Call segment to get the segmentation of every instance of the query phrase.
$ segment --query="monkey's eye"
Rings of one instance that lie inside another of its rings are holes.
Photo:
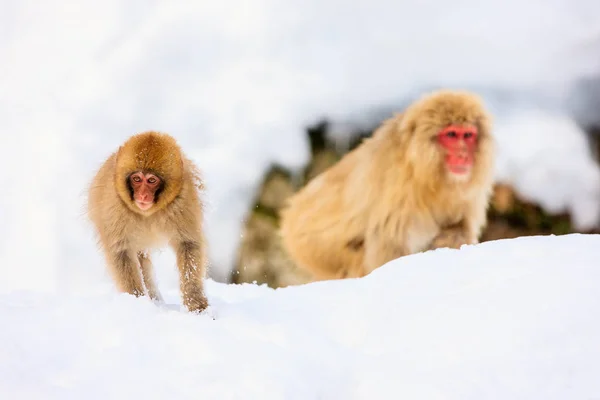
[[[141,178],[138,176],[133,176],[132,179],[132,181],[137,183],[141,182]]]
[[[157,181],[157,179],[153,177],[151,177],[148,179],[148,183],[153,184],[155,184]]]
[[[446,136],[450,138],[456,138],[457,136],[456,132],[454,131],[450,131],[446,133]]]
[[[464,138],[467,139],[469,139],[473,137],[473,133],[471,132],[465,132],[464,134]]]

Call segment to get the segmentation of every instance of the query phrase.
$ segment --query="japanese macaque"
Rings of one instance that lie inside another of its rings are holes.
[[[284,246],[297,265],[311,272],[316,280],[361,277],[395,258],[440,247],[458,248],[462,245],[478,243],[479,236],[487,221],[486,215],[493,184],[494,143],[491,134],[491,118],[479,97],[469,92],[443,90],[423,96],[401,113],[387,120],[367,139],[337,163],[311,181],[291,198],[281,214],[281,233]]]
[[[156,132],[145,132],[131,137],[105,161],[95,176],[89,189],[88,214],[96,229],[98,239],[110,271],[119,291],[138,296],[147,295],[158,303],[163,301],[154,279],[150,250],[169,244],[175,252],[180,279],[180,288],[184,304],[189,311],[201,312],[209,305],[203,289],[203,280],[205,272],[205,255],[202,219],[202,205],[199,192],[201,182],[198,170],[191,160],[187,159],[172,136]]]

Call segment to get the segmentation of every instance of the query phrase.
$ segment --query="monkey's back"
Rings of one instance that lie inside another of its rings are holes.
[[[363,153],[369,149],[363,144],[345,156],[337,163],[316,177],[297,193],[290,198],[287,205],[281,212],[281,234],[284,247],[295,262],[301,267],[313,273],[316,279],[329,279],[362,276],[364,252],[364,231],[368,217],[368,199],[360,193],[361,182],[368,178],[368,168],[363,165]]]
[[[347,154],[337,163],[315,178],[288,201],[289,206],[282,211],[281,230],[284,246],[293,260],[301,267],[311,272],[319,279],[328,279],[363,276],[367,273],[365,269],[365,248],[373,237],[368,231],[372,221],[384,220],[390,212],[396,212],[398,208],[411,194],[411,187],[408,183],[411,171],[404,167],[401,153],[397,143],[399,139],[393,136],[403,115],[398,114],[386,121],[376,130],[371,138],[366,139],[355,149]]]

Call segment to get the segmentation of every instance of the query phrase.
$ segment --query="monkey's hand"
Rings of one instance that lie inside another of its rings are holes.
[[[183,302],[190,312],[201,312],[205,310],[208,306],[208,301],[203,292],[202,287],[189,287],[183,295]]]
[[[433,250],[439,248],[451,248],[458,249],[464,244],[468,244],[470,243],[467,236],[462,228],[458,227],[453,227],[451,228],[444,228],[432,241],[427,249],[428,250]]]

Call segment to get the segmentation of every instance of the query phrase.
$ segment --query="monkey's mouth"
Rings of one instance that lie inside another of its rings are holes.
[[[145,211],[151,208],[153,204],[153,202],[145,202],[135,201],[136,206],[143,211]]]
[[[449,171],[453,174],[462,175],[469,173],[471,169],[471,166],[467,165],[451,165],[453,166],[448,166]]]

